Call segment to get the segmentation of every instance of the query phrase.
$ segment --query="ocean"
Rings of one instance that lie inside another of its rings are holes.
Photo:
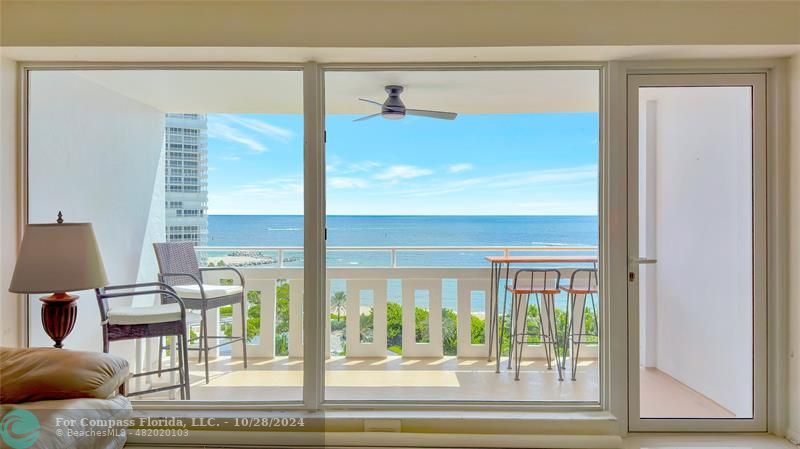
[[[328,267],[390,267],[392,262],[390,251],[337,251],[333,247],[348,246],[368,247],[469,246],[598,246],[598,221],[597,216],[327,216],[328,250],[327,263]],[[209,215],[209,246],[240,247],[264,246],[279,247],[301,247],[303,243],[303,217],[282,215]],[[400,267],[488,267],[484,257],[498,251],[426,251],[402,250],[397,252],[395,264]],[[445,280],[443,284],[443,306],[455,309],[456,281]],[[284,266],[302,266],[302,251],[284,251]],[[277,261],[277,252],[262,251],[258,254],[265,267]],[[400,289],[399,281],[389,280],[389,300],[398,301]],[[332,280],[332,291],[344,290],[344,281]],[[473,312],[483,308],[481,298],[473,298]],[[230,253],[210,251],[206,255],[229,258]],[[428,299],[424,297],[418,297],[417,304],[423,307]],[[561,251],[558,254],[581,254]]]
[[[329,216],[327,220],[328,246],[596,246],[598,241],[598,216]],[[209,246],[303,246],[303,216],[263,215],[209,215]]]

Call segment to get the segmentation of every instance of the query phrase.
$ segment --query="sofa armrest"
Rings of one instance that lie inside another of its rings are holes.
[[[48,400],[86,398],[97,398],[104,399],[114,396],[129,377],[129,366],[126,360],[117,356],[101,353],[50,348],[0,348],[0,403],[18,403]]]

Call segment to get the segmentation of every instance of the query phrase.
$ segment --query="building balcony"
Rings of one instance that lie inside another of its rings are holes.
[[[507,254],[596,254],[596,247],[337,247],[328,249],[327,296],[328,321],[326,375],[327,397],[332,400],[368,400],[547,401],[599,402],[598,340],[589,336],[581,347],[576,381],[570,380],[568,372],[560,382],[554,365],[548,370],[544,346],[537,337],[531,337],[523,352],[520,380],[515,382],[513,369],[507,367],[508,342],[504,344],[500,374],[495,372],[495,360],[489,360],[487,311],[490,307],[490,268],[484,256]],[[190,353],[194,400],[299,400],[303,376],[302,320],[303,252],[301,247],[197,247],[198,259],[207,265],[236,267],[244,275],[248,305],[248,369],[243,369],[241,343],[211,351],[211,381],[205,385],[203,365]],[[213,311],[210,315],[211,328],[234,335],[242,333],[238,308]],[[207,283],[233,283],[230,272],[206,272]],[[558,267],[566,279],[580,264]],[[164,393],[149,398],[165,398]]]

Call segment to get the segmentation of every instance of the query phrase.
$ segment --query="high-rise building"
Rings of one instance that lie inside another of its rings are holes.
[[[207,118],[205,114],[170,113],[166,115],[165,144],[165,178],[166,238],[167,242],[177,242],[190,241],[202,247],[208,243],[208,229],[207,206],[208,197],[207,180],[208,173]]]

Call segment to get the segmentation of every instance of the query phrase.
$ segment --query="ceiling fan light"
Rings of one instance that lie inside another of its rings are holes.
[[[405,117],[405,113],[404,112],[396,111],[385,111],[382,113],[382,117],[386,119],[393,120],[397,120],[401,119]]]

